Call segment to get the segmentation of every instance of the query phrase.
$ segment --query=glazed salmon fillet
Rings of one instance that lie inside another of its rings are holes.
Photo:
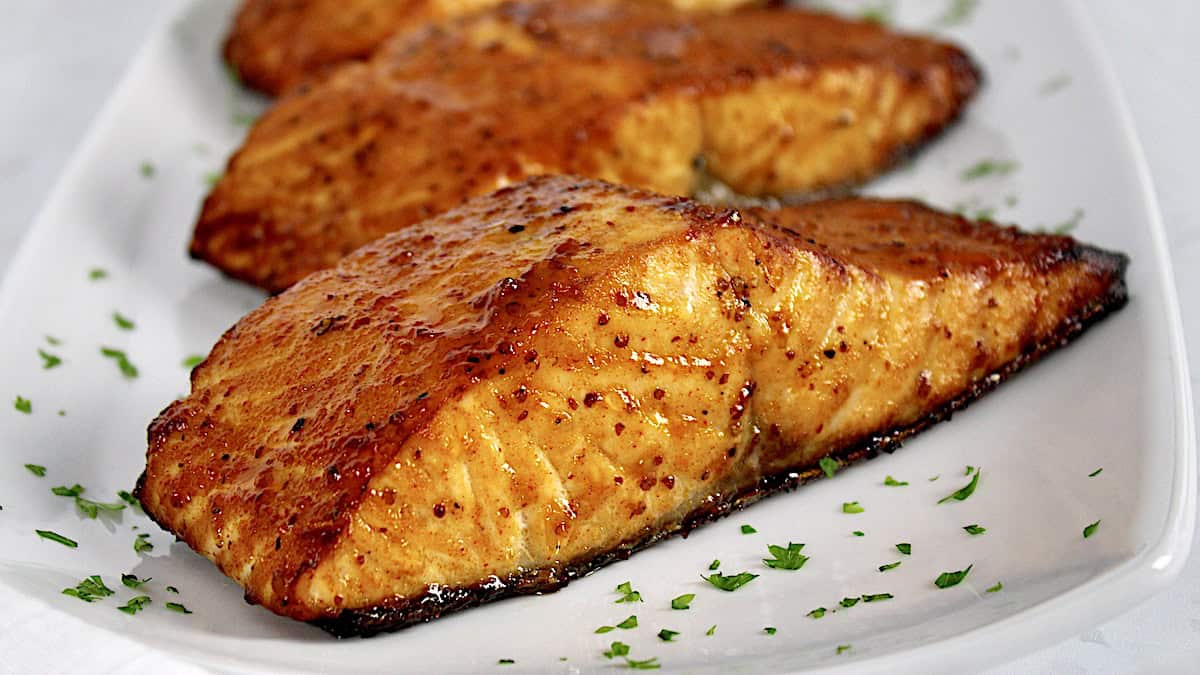
[[[1124,257],[1054,236],[970,221],[911,202],[844,198],[773,210],[731,210],[580,178],[539,176],[387,236],[270,299],[231,328],[193,372],[191,394],[171,404],[150,426],[147,465],[136,491],[147,513],[243,586],[248,600],[340,635],[370,635],[501,597],[549,590],[631,551],[821,474],[820,458],[849,462],[887,449],[949,414],[1125,303]]]
[[[244,83],[267,94],[277,95],[302,82],[313,79],[342,62],[367,59],[381,43],[394,34],[498,5],[501,0],[243,0],[224,46],[225,58]],[[629,2],[659,3],[693,11],[724,11],[744,5],[763,4],[757,0],[625,0]]]
[[[978,75],[967,56],[957,48],[927,39],[898,35],[876,25],[796,10],[749,9],[724,16],[689,14],[651,5],[572,0],[507,4],[450,25],[397,37],[368,63],[347,65],[316,87],[280,100],[256,125],[205,202],[194,233],[190,252],[234,277],[278,292],[370,241],[534,174],[572,173],[683,196],[694,192],[711,175],[746,196],[812,192],[857,183],[883,170],[955,119],[978,85]]]

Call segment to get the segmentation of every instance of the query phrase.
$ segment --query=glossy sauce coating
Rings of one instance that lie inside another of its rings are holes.
[[[382,48],[369,63],[345,66],[318,85],[280,100],[255,126],[206,201],[195,231],[190,252],[237,278],[276,292],[370,241],[530,175],[573,173],[680,195],[693,193],[709,174],[746,195],[805,193],[856,183],[878,173],[953,121],[978,86],[978,75],[965,53],[945,43],[892,33],[877,25],[797,10],[750,9],[723,16],[683,13],[652,5],[581,0],[508,4],[449,24],[399,36]]]
[[[563,569],[686,525],[689,519],[777,476],[812,468],[819,458],[910,427],[1030,356],[1058,346],[1083,323],[1123,303],[1123,257],[1081,246],[1072,240],[969,221],[910,202],[845,199],[775,210],[723,210],[585,179],[535,178],[383,238],[265,303],[229,330],[194,374],[191,395],[170,405],[151,427],[147,469],[137,491],[148,513],[244,586],[249,600],[301,620],[335,620],[344,612],[390,608],[384,628],[422,619],[419,606],[455,589],[484,588],[503,594],[508,579]]]
[[[336,65],[349,61],[366,59],[387,38],[399,32],[416,29],[433,22],[442,21],[500,4],[500,0],[243,0],[223,49],[225,57],[246,84],[275,96],[302,82],[318,77]],[[665,3],[685,10],[702,11],[728,10],[743,5],[764,4],[755,0],[625,0],[629,2]]]

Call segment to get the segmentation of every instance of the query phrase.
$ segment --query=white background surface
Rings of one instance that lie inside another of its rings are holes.
[[[0,0],[0,189],[0,275],[7,269],[12,253],[95,115],[160,14],[174,11],[182,0]],[[1200,50],[1195,41],[1195,27],[1200,24],[1200,2],[1185,0],[1130,3],[1120,0],[1094,0],[1088,3],[1128,98],[1152,170],[1172,250],[1192,364],[1192,386],[1200,390],[1200,302],[1193,300],[1200,291],[1200,218],[1193,207],[1197,190],[1196,156],[1200,148],[1200,91],[1194,75],[1200,66]],[[994,670],[1017,673],[1192,673],[1200,666],[1200,557],[1194,557],[1175,586],[1123,616],[1074,639]],[[115,644],[111,638],[86,638],[84,625],[69,617],[46,614],[0,592],[0,672],[187,672],[187,666],[130,643]],[[14,659],[17,653],[41,657],[36,660]]]

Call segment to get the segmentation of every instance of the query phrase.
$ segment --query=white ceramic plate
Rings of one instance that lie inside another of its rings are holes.
[[[1112,78],[1078,5],[1036,2],[982,3],[969,22],[946,30],[969,48],[986,69],[989,84],[964,121],[910,167],[874,184],[870,192],[917,196],[947,207],[994,210],[996,219],[1051,227],[1078,216],[1078,238],[1132,255],[1130,306],[961,414],[908,443],[904,450],[762,504],[615,564],[550,596],[506,601],[385,637],[340,641],[242,602],[239,588],[133,510],[95,520],[82,518],[69,499],[51,495],[51,486],[79,483],[97,500],[131,487],[143,464],[145,425],[165,404],[188,387],[184,357],[203,353],[224,330],[263,296],[185,258],[185,246],[208,173],[218,170],[244,130],[236,119],[263,104],[232,87],[214,55],[233,0],[195,3],[153,36],[41,215],[11,269],[0,296],[0,363],[5,401],[0,427],[0,582],[104,631],[114,631],[211,667],[240,671],[470,672],[500,667],[499,659],[516,660],[507,670],[573,672],[615,667],[600,654],[615,639],[631,644],[633,658],[658,657],[666,668],[696,672],[834,670],[936,672],[979,668],[1065,637],[1133,605],[1174,578],[1189,551],[1195,496],[1191,409],[1176,304],[1163,237],[1142,160]],[[806,543],[807,565],[795,573],[763,568],[766,544]],[[747,569],[762,576],[733,594],[712,589],[698,577],[716,557],[727,574]],[[124,571],[155,579],[144,587],[154,603],[134,617],[112,610],[135,593],[118,582]],[[896,3],[896,20],[901,26],[928,28],[947,3]],[[89,605],[59,592],[98,572],[118,594]],[[845,597],[887,592],[896,598],[808,618],[806,612]],[[964,180],[963,171],[984,158],[1020,162],[1008,175]],[[937,499],[964,485],[966,464],[983,467],[978,489],[969,500],[938,506]],[[100,346],[125,349],[141,376],[126,380]],[[615,604],[614,586],[629,579],[646,603]],[[962,585],[939,591],[935,576],[974,565]],[[593,629],[636,613],[640,627],[597,636]],[[79,542],[73,550],[35,536],[34,529],[54,530]],[[672,611],[668,601],[683,592],[697,594],[691,611]],[[137,556],[131,542],[146,531],[155,550]],[[37,349],[62,357],[62,365],[45,371]],[[116,310],[136,321],[135,330],[121,330],[111,318]],[[841,503],[859,500],[866,513],[843,515]],[[31,415],[12,409],[16,395],[32,401]],[[195,612],[186,616],[164,610],[173,599]],[[673,644],[655,638],[662,627],[681,633]],[[881,486],[885,474],[910,482],[906,487]],[[21,467],[27,462],[48,467],[43,479]],[[961,527],[978,522],[988,530],[969,537]],[[1083,539],[1083,526],[1102,519],[1094,537]],[[912,556],[898,554],[897,542],[911,542]],[[904,564],[883,574],[876,567],[898,560]],[[89,279],[92,268],[108,270],[106,279]]]

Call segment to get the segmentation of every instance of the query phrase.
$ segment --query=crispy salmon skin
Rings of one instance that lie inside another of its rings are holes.
[[[857,183],[880,172],[947,126],[979,86],[978,72],[961,49],[934,40],[897,34],[877,25],[797,10],[750,9],[723,16],[680,12],[655,5],[590,0],[509,3],[447,25],[396,37],[368,63],[345,66],[319,85],[281,100],[258,122],[203,205],[190,252],[232,276],[277,292],[368,242],[533,174],[572,173],[679,195],[692,194],[710,174],[746,196],[804,193]]]
[[[901,439],[952,412],[1125,302],[1124,257],[1054,236],[970,221],[911,202],[844,198],[773,210],[730,210],[577,177],[529,179],[387,236],[266,302],[232,327],[193,374],[191,394],[171,404],[150,426],[147,466],[136,491],[147,513],[243,586],[250,601],[341,635],[369,634],[401,627],[491,599],[552,589],[616,557],[810,477],[823,456],[848,461],[894,447]]]
[[[224,57],[244,83],[265,93],[277,95],[302,82],[317,78],[334,66],[349,61],[365,59],[391,35],[500,4],[500,0],[243,0],[224,45]],[[742,5],[763,4],[757,0],[625,0],[629,2],[661,3],[695,11],[728,10]]]

